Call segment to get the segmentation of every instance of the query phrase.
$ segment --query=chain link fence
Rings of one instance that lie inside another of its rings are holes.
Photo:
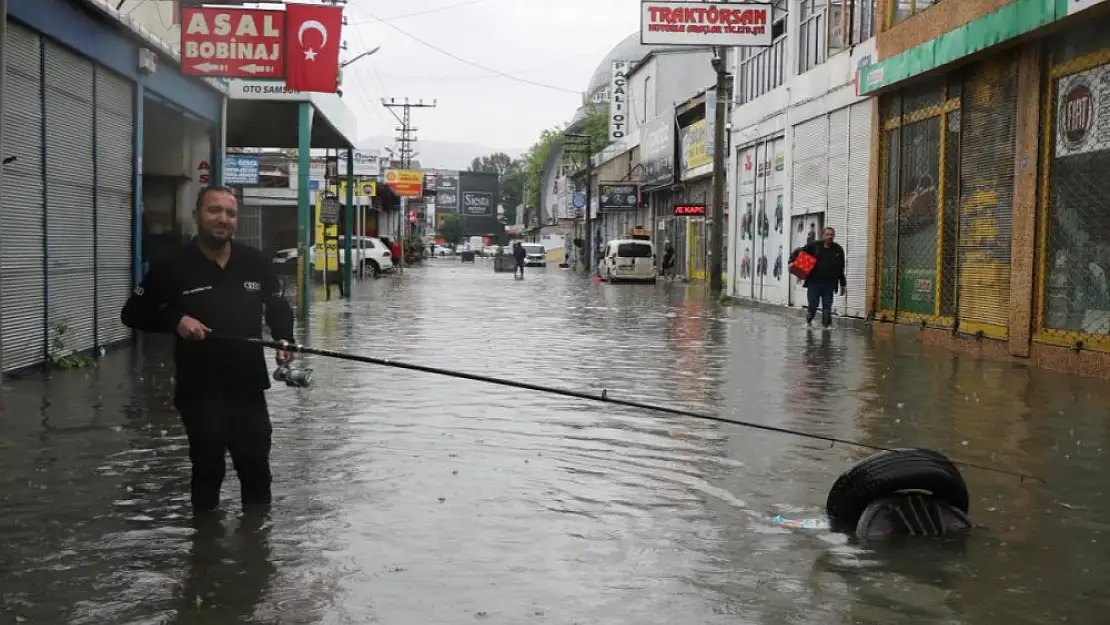
[[[969,66],[962,73],[884,98],[882,102],[881,187],[879,258],[879,318],[889,321],[919,323],[1001,338],[1008,334],[1010,302],[1010,276],[1016,119],[1018,87],[1016,57],[1005,56]]]
[[[1049,73],[1048,97],[1042,108],[1044,167],[1042,203],[1045,207],[1041,225],[1040,292],[1039,333],[1050,342],[1110,348],[1110,187],[1105,179],[1110,167],[1110,143],[1101,130],[1110,119],[1099,96],[1110,82],[1110,51],[1102,50],[1073,58],[1061,53]],[[1082,52],[1081,42],[1076,41],[1069,51]]]

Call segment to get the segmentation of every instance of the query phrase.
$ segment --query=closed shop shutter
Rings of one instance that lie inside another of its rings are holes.
[[[132,194],[133,88],[129,81],[107,70],[98,68],[96,72],[96,275],[97,301],[97,341],[103,345],[127,339],[131,332],[120,322],[120,311],[131,291]]]
[[[1011,244],[1017,96],[1017,64],[1012,54],[978,64],[969,69],[963,86],[960,173],[958,312],[961,327],[970,330],[981,329],[988,335],[1005,337],[1009,317]]]
[[[829,137],[828,117],[822,116],[795,126],[793,153],[792,181],[793,187],[791,214],[798,215],[825,211],[827,206],[828,164],[827,152]]]
[[[256,248],[261,250],[263,246],[262,227],[262,207],[255,205],[240,205],[237,229],[235,237],[236,241]]]
[[[845,272],[848,285],[848,295],[846,299],[847,315],[861,317],[866,316],[866,279],[869,230],[869,188],[872,114],[870,101],[852,105],[850,113],[848,171],[848,212],[845,238],[846,267]]]
[[[850,243],[847,238],[848,186],[849,127],[850,121],[849,109],[846,107],[828,114],[829,133],[828,140],[828,176],[826,225],[835,229],[838,241],[843,247]],[[842,306],[843,302],[838,302],[838,307]]]
[[[44,333],[45,309],[43,250],[42,126],[41,103],[41,40],[34,32],[8,21],[6,46],[6,78],[3,113],[4,157],[14,156],[17,160],[2,167],[3,201],[0,223],[0,288],[2,292],[2,364],[5,371],[40,363],[45,355]]]
[[[90,308],[90,303],[95,302],[94,226],[93,97],[94,72],[93,63],[47,40],[44,45],[46,132],[47,307],[51,342],[59,325],[67,327],[63,345],[67,351],[91,349],[95,343],[95,308]]]

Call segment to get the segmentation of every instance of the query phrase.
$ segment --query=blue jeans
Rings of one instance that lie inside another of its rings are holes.
[[[820,283],[808,285],[807,289],[808,301],[807,322],[811,322],[815,317],[819,302],[822,309],[822,324],[825,328],[831,326],[831,311],[834,292],[836,284],[829,284]]]

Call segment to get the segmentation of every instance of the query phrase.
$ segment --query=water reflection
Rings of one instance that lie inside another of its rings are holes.
[[[207,514],[195,519],[187,570],[181,592],[180,604],[171,623],[178,625],[243,622],[251,621],[255,611],[269,592],[277,571],[272,559],[272,551],[269,544],[272,525],[267,512],[250,511],[242,514],[234,531],[230,536],[221,515]]]

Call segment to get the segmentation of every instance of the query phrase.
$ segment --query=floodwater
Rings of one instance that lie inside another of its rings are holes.
[[[876,340],[855,329],[808,332],[798,318],[709,304],[700,288],[679,284],[603,286],[551,266],[517,281],[484,265],[438,260],[399,276],[363,282],[354,301],[319,302],[306,339],[317,346],[662,403],[882,445],[926,445],[958,458],[1038,474],[1048,485],[967,469],[974,519],[985,526],[964,543],[865,548],[835,534],[786,530],[768,521],[775,513],[796,519],[819,517],[832,480],[865,452],[732,426],[343,361],[313,360],[315,387],[273,390],[275,504],[268,517],[241,517],[234,474],[229,472],[222,519],[195,529],[187,503],[187,451],[182,429],[169,405],[171,368],[161,341],[110,353],[97,370],[5,382],[0,424],[0,623],[79,624],[519,624],[999,625],[1100,622],[1110,604],[1110,508],[1103,492],[1110,483],[1109,392],[1102,383],[929,350],[908,339]]]

